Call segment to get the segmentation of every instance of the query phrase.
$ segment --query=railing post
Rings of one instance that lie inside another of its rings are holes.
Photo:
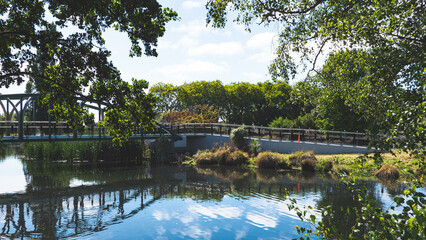
[[[213,135],[213,124],[211,122],[210,125],[211,135]]]
[[[358,143],[359,135],[357,134],[355,135],[356,137],[356,145],[360,145]],[[358,133],[358,131],[356,132]]]
[[[262,129],[258,128],[258,137],[260,140],[261,136],[261,130]]]
[[[291,127],[290,130],[290,141],[293,141],[293,131]]]
[[[102,115],[101,105],[98,103],[98,129],[99,139],[101,139],[102,131],[100,126],[99,123],[101,121]]]
[[[23,109],[23,99],[21,96],[20,101],[20,108],[18,128],[18,138],[19,140],[23,140],[23,123],[24,119],[22,118],[24,118]]]
[[[222,125],[219,126],[220,136],[222,136]]]
[[[270,127],[269,129],[269,137],[270,141],[272,139],[272,135]]]
[[[280,141],[282,141],[282,130],[280,129],[279,131]]]
[[[36,102],[33,98],[32,103],[33,101],[33,121],[36,121]]]

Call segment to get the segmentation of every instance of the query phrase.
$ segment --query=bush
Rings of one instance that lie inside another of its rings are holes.
[[[196,165],[221,165],[236,166],[244,164],[248,164],[249,160],[248,155],[241,151],[231,147],[227,146],[217,147],[214,151],[209,150],[205,150],[199,151],[192,157]]]
[[[314,117],[312,113],[308,113],[303,116],[300,116],[295,120],[293,126],[295,127],[308,129],[306,128],[313,128],[313,129],[317,128],[316,123]]]
[[[249,149],[250,153],[256,155],[254,156],[258,155],[261,150],[261,145],[259,141],[260,140],[254,139],[250,142]]]
[[[233,150],[228,146],[224,145],[226,146],[219,147],[211,151],[214,153],[214,156],[213,156],[219,164],[224,164],[227,160],[230,154]]]
[[[237,148],[242,149],[245,147],[245,137],[249,136],[248,135],[248,133],[244,125],[232,130],[231,133],[230,137],[231,141]]]
[[[277,169],[275,168],[287,169],[291,169],[291,166],[287,158],[285,158],[282,154],[269,152],[262,152],[261,154],[260,152],[256,159],[256,163],[257,167],[262,168],[270,168]]]
[[[278,128],[292,128],[295,124],[295,122],[294,121],[287,118],[283,119],[284,118],[280,117],[278,118],[277,118],[270,123],[269,122],[269,127]]]
[[[217,158],[214,157],[214,153],[208,150],[200,150],[193,157],[196,164],[197,165],[214,165],[218,164]]]
[[[387,164],[383,166],[375,173],[375,176],[381,179],[383,179],[393,181],[397,180],[399,177],[399,172],[397,167],[393,165]]]
[[[241,151],[235,151],[231,153],[230,153],[226,159],[225,164],[225,165],[232,166],[237,166],[245,164],[248,164],[249,159],[246,153],[245,153]]]
[[[311,151],[307,152],[303,151],[299,151],[299,152],[292,153],[289,157],[290,163],[291,161],[292,166],[301,167],[302,160],[306,158],[314,158],[316,162],[316,159],[314,153]]]
[[[324,159],[317,162],[315,166],[315,171],[318,172],[322,172],[326,173],[332,170],[333,166],[333,162],[332,161],[328,159]]]
[[[302,171],[309,172],[314,172],[315,170],[316,163],[316,159],[314,156],[313,158],[309,155],[307,155],[311,157],[307,158],[305,157],[301,162],[301,167]]]

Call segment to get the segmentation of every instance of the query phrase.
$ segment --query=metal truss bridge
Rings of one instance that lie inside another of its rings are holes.
[[[113,138],[106,133],[105,129],[99,128],[96,124],[85,126],[84,133],[78,133],[70,127],[70,125],[62,121],[53,121],[49,113],[43,118],[48,121],[37,121],[36,116],[38,94],[10,94],[4,95],[0,94],[0,142],[24,142],[47,141],[55,141],[110,140]],[[146,139],[169,138],[176,140],[181,140],[180,136],[160,123],[157,122],[153,132],[145,132],[141,129],[133,129],[133,134],[129,139]],[[99,120],[102,120],[104,116],[103,105],[97,103],[93,104],[83,99],[78,99],[79,104],[95,111],[97,111]]]

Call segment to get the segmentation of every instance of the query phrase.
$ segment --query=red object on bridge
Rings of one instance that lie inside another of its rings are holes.
[[[298,141],[300,144],[300,133],[298,136]]]

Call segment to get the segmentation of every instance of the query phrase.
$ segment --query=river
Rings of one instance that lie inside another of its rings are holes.
[[[296,199],[298,207],[312,206],[310,213],[321,219],[321,208],[330,205],[338,214],[333,217],[342,231],[349,231],[354,217],[346,210],[356,207],[357,203],[347,189],[335,178],[328,175],[305,174],[298,172],[282,172],[236,168],[203,168],[172,166],[161,166],[143,167],[81,163],[77,164],[61,163],[52,163],[24,160],[12,155],[0,158],[0,238],[12,239],[16,238],[29,239],[220,239],[293,239],[299,236],[294,226],[310,226],[305,222],[301,222],[295,211],[289,211],[287,205],[286,190],[290,197]],[[369,194],[375,198],[377,206],[387,209],[395,196],[400,196],[405,188],[403,184],[383,184],[377,181],[365,181]]]

